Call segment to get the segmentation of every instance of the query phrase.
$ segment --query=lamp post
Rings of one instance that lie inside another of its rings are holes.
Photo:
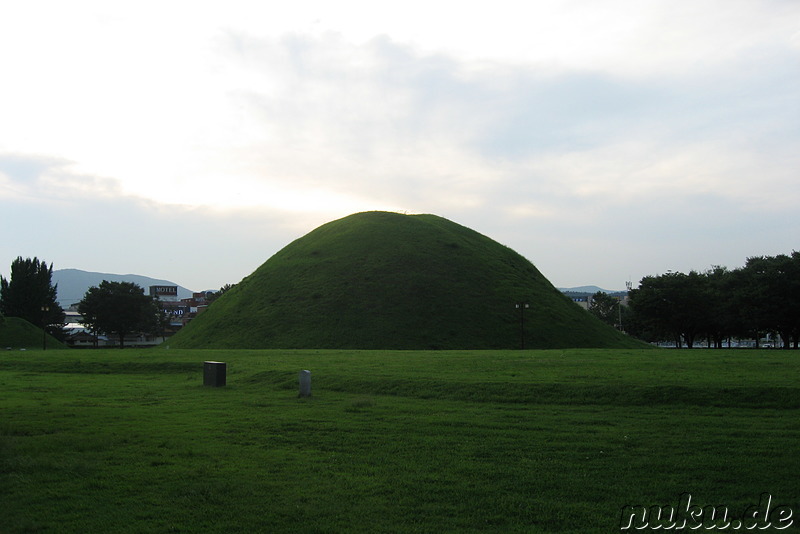
[[[516,308],[520,310],[520,342],[521,350],[524,350],[525,346],[524,337],[524,310],[530,307],[529,303],[523,302],[519,302],[515,304]]]
[[[623,302],[628,296],[632,285],[630,281],[626,281],[626,292],[625,296],[621,297],[618,302],[619,324],[619,330],[624,332],[624,329],[622,321],[622,313],[621,311]]]
[[[42,340],[43,346],[43,350],[46,350],[46,326],[47,314],[50,310],[49,306],[41,306],[42,316],[42,326],[43,336]]]

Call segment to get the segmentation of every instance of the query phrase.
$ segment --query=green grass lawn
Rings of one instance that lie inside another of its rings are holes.
[[[800,521],[800,359],[795,351],[609,350],[499,351],[202,351],[154,349],[0,353],[0,532],[94,533],[247,532],[618,532],[624,505],[676,505],[686,491],[699,506],[725,504],[735,516],[766,493],[795,512],[793,530]],[[228,362],[227,387],[202,386],[204,359]],[[313,397],[298,399],[298,371],[312,370]]]

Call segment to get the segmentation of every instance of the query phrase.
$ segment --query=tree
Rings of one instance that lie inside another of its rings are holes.
[[[708,304],[712,311],[706,321],[707,334],[715,348],[722,348],[724,339],[728,339],[742,330],[741,323],[736,302],[736,282],[735,273],[722,266],[714,266],[704,274],[708,282],[707,288]]]
[[[699,336],[706,335],[714,347],[721,348],[724,340],[733,337],[754,339],[757,347],[761,338],[767,334],[779,335],[785,348],[797,348],[800,341],[800,252],[793,251],[791,255],[749,257],[745,266],[731,271],[724,267],[716,266],[704,273],[672,273],[642,278],[639,288],[630,292],[632,316],[626,323],[627,332],[649,341],[659,341],[672,338],[679,347],[684,340],[690,348]]]
[[[688,347],[692,348],[697,336],[709,330],[708,319],[711,315],[708,302],[709,296],[709,285],[708,278],[692,270],[688,275],[680,272],[656,276],[649,276],[642,279],[639,288],[632,290],[630,294],[630,304],[650,342],[672,338],[679,348],[684,341]]]
[[[787,303],[787,311],[793,348],[797,350],[800,343],[800,252],[794,250],[790,256],[789,275],[789,281],[784,298]]]
[[[56,300],[57,294],[57,285],[52,285],[52,264],[48,267],[45,261],[39,261],[36,257],[24,259],[19,257],[12,262],[10,276],[8,280],[0,275],[0,314],[10,317],[19,317],[54,334],[60,333],[64,318],[64,311]]]
[[[227,283],[221,287],[219,291],[209,294],[206,298],[206,300],[209,305],[235,286],[235,284]]]
[[[784,343],[784,348],[790,348],[791,341],[797,339],[798,321],[800,310],[797,299],[800,298],[800,288],[798,280],[800,273],[800,255],[795,251],[790,257],[786,255],[750,257],[741,272],[747,283],[741,287],[743,308],[749,319],[748,324],[758,340],[763,332],[779,333]]]
[[[125,335],[132,333],[156,333],[160,327],[161,311],[155,300],[144,292],[143,288],[134,283],[128,282],[110,282],[105,280],[98,286],[90,287],[78,305],[78,311],[83,317],[84,323],[94,332],[118,336],[120,348],[123,348]]]
[[[604,292],[598,291],[592,296],[587,310],[608,325],[619,327],[621,313],[620,304],[620,300],[611,296]]]
[[[647,341],[663,341],[669,339],[675,340],[676,346],[680,346],[680,336],[671,320],[672,316],[675,312],[670,299],[668,298],[669,292],[666,287],[666,282],[662,276],[646,276],[640,282],[638,288],[630,290],[630,305],[634,313],[637,335]]]

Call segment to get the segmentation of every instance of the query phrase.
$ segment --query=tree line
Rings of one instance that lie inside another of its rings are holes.
[[[162,329],[166,318],[155,300],[144,292],[143,288],[134,283],[102,281],[98,286],[90,288],[78,305],[78,311],[83,317],[83,323],[90,332],[118,337],[120,349],[124,346],[124,338],[131,333],[157,334]],[[63,342],[65,313],[57,300],[57,285],[52,283],[53,267],[35,257],[25,259],[19,257],[12,262],[9,279],[0,276],[0,316],[19,317],[41,328]]]
[[[124,347],[124,340],[130,334],[162,335],[169,319],[156,298],[146,294],[140,285],[129,282],[104,281],[97,286],[90,287],[76,307],[81,316],[83,324],[91,333],[117,337],[120,349]],[[35,257],[25,259],[19,257],[12,262],[9,280],[0,275],[0,322],[4,316],[21,318],[41,328],[60,341],[64,340],[65,312],[57,301],[57,285],[52,283],[53,266]],[[234,286],[226,283],[219,291],[209,296],[209,304]]]
[[[720,348],[732,339],[754,339],[758,348],[760,339],[767,335],[780,336],[784,348],[797,348],[800,341],[800,252],[793,251],[790,255],[748,257],[745,266],[732,270],[717,265],[706,272],[676,272],[644,277],[637,288],[629,290],[629,307],[621,306],[618,300],[599,292],[593,296],[589,311],[604,321],[646,342],[671,341],[678,347],[693,347],[699,340],[707,340],[710,346]],[[77,307],[87,328],[94,333],[117,336],[122,348],[126,335],[133,333],[158,334],[162,332],[167,318],[155,299],[135,283],[102,281],[98,286],[89,288]],[[56,300],[57,288],[52,282],[52,265],[34,258],[18,258],[11,263],[10,279],[0,276],[0,316],[20,317],[42,328],[55,337],[63,340],[64,311]],[[215,296],[220,296],[233,286],[227,284]]]
[[[800,340],[800,251],[788,255],[748,257],[745,266],[732,270],[717,265],[704,272],[670,272],[660,275],[643,277],[638,287],[629,291],[629,308],[609,306],[609,299],[601,296],[590,307],[590,311],[607,322],[618,321],[613,312],[617,312],[625,331],[634,336],[649,342],[672,341],[678,347],[692,347],[701,340],[707,340],[710,347],[720,348],[732,339],[753,339],[758,348],[760,340],[767,335],[780,336],[783,348],[797,348]]]
[[[52,262],[49,266],[44,262],[34,257],[25,259],[19,257],[11,263],[9,280],[0,275],[0,316],[17,317],[24,319],[34,325],[38,326],[58,338],[62,337],[62,328],[65,315],[63,309],[56,300],[57,287],[52,284]]]

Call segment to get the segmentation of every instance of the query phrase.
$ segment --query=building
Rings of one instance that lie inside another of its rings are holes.
[[[132,333],[124,338],[125,346],[137,347],[153,346],[159,344],[179,330],[193,318],[207,308],[214,291],[199,292],[193,293],[191,298],[179,299],[178,294],[178,285],[157,285],[149,287],[149,295],[157,301],[167,321],[159,336],[141,333]],[[86,328],[76,306],[72,306],[65,313],[65,324],[64,328],[66,344],[73,347],[111,347],[118,346],[120,340],[115,336],[98,335]]]
[[[214,291],[197,292],[193,293],[191,298],[178,299],[177,286],[150,286],[150,295],[157,299],[165,316],[169,319],[162,337],[169,337],[175,333],[197,315],[206,309],[211,295],[215,293]]]
[[[163,302],[179,302],[178,293],[178,286],[170,285],[171,286],[157,285],[155,286],[149,286],[150,296],[155,298]]]

